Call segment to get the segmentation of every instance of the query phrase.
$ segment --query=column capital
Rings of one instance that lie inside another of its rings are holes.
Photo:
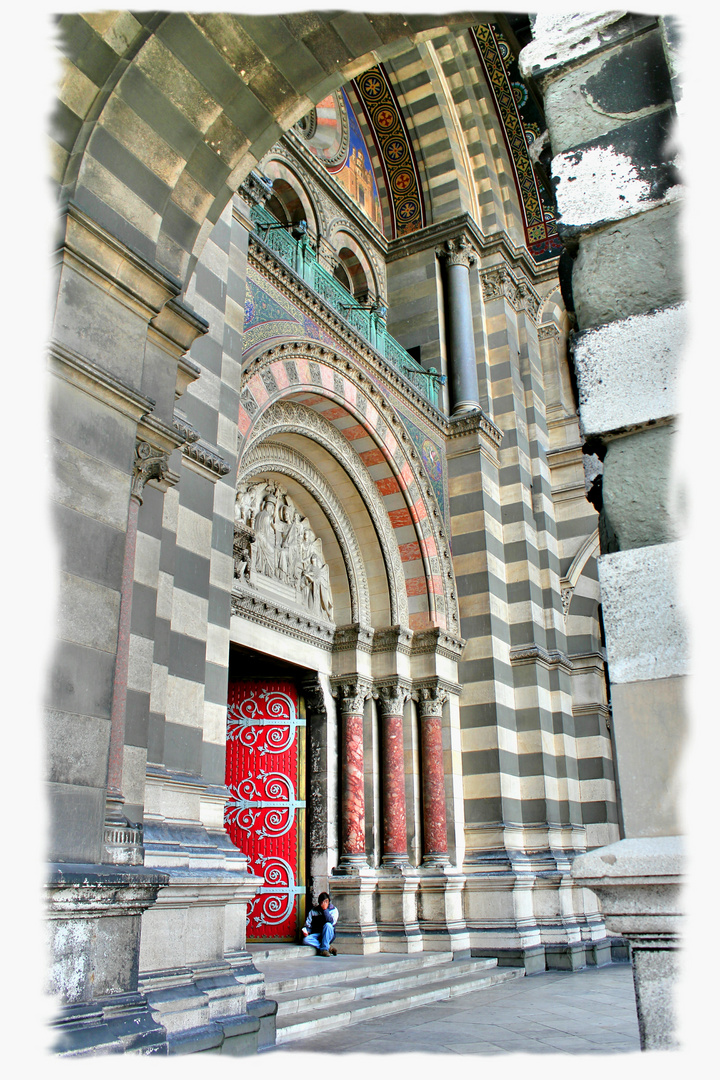
[[[481,281],[484,300],[492,300],[501,297],[508,299],[512,307],[517,311],[523,309],[527,310],[535,320],[540,306],[540,297],[522,274],[514,274],[507,265],[503,263],[481,271]]]
[[[467,236],[464,233],[457,237],[446,240],[442,246],[436,248],[437,256],[445,260],[448,266],[462,265],[467,268],[477,261],[477,253]]]
[[[141,504],[143,500],[143,493],[145,485],[150,479],[161,480],[168,479],[169,470],[169,454],[165,451],[160,450],[144,440],[138,440],[136,444],[131,487],[131,495]]]
[[[406,701],[410,699],[412,692],[411,684],[407,680],[397,677],[390,680],[386,680],[380,684],[376,683],[373,689],[372,696],[376,700],[383,715],[394,716],[402,715]]]
[[[448,689],[437,682],[414,688],[412,696],[417,703],[420,717],[435,716],[441,716],[443,707],[448,699]]]
[[[361,715],[364,710],[364,703],[372,694],[372,682],[368,679],[358,675],[350,675],[332,681],[332,696],[339,700],[341,712],[351,715]]]

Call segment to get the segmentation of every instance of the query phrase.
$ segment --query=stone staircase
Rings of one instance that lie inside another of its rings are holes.
[[[453,959],[452,952],[431,952],[411,954],[383,953],[365,956],[345,955],[327,958],[318,956],[310,947],[277,945],[266,947],[250,947],[254,964],[265,976],[265,997],[278,1003],[276,1022],[276,1045],[411,1009],[435,1001],[447,999],[525,975],[522,968],[498,968],[495,959]]]

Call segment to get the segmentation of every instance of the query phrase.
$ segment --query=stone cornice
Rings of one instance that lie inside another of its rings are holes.
[[[407,656],[411,653],[414,634],[411,629],[400,626],[392,626],[376,630],[373,639],[373,652],[395,652]]]
[[[448,439],[454,439],[475,432],[482,432],[492,442],[494,449],[498,450],[504,434],[490,419],[480,407],[472,412],[464,414],[454,419],[447,419],[445,426],[445,433]]]
[[[143,394],[97,365],[68,348],[53,341],[49,349],[49,367],[54,374],[132,419],[136,421],[151,411],[155,405],[155,401]]]
[[[515,311],[527,310],[534,321],[543,301],[531,284],[521,273],[513,272],[505,262],[481,270],[480,274],[482,283],[483,299],[487,301],[501,297],[506,297]]]
[[[548,650],[534,643],[520,646],[516,646],[510,649],[509,659],[512,666],[516,666],[531,663],[539,663],[548,669],[559,667],[569,673],[573,671],[573,666],[567,655],[558,650]]]
[[[348,651],[353,650],[368,653],[372,652],[374,631],[371,627],[354,624],[336,627],[333,647],[333,651]]]
[[[231,465],[219,454],[201,442],[194,441],[183,446],[182,452],[184,463],[189,466],[191,462],[195,467],[194,471],[201,471],[214,481],[230,472]]]
[[[464,639],[439,628],[433,628],[413,632],[411,654],[416,655],[426,653],[431,653],[442,656],[448,659],[458,660],[462,654],[466,644]]]
[[[231,613],[283,633],[299,640],[328,651],[332,651],[335,628],[331,623],[318,622],[296,610],[285,607],[245,588],[239,588],[236,579],[231,596]]]

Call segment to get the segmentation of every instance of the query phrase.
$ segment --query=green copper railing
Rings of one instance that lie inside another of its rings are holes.
[[[362,306],[351,295],[319,262],[302,228],[295,227],[295,237],[263,205],[254,205],[251,210],[255,234],[297,274],[325,303],[342,317],[356,333],[362,337],[385,358],[434,406],[438,407],[439,386],[445,379],[433,368],[425,369],[388,333],[382,311]]]

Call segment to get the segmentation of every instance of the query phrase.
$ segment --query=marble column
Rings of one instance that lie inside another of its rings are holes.
[[[364,760],[364,747],[363,730],[365,701],[371,694],[371,684],[366,680],[355,678],[336,684],[332,693],[339,698],[341,718],[341,740],[340,751],[342,755],[341,784],[340,867],[346,869],[368,866],[365,847]]]
[[[408,864],[406,814],[403,721],[404,705],[409,696],[409,688],[405,688],[400,682],[380,687],[376,693],[380,715],[381,737],[381,758],[383,833],[383,845],[382,864],[386,866],[402,866]]]
[[[168,466],[168,454],[157,450],[144,440],[137,440],[128,515],[122,579],[118,635],[111,713],[105,822],[103,846],[103,862],[111,864],[138,865],[143,863],[143,854],[139,830],[132,828],[123,813],[124,799],[122,791],[122,782],[124,751],[133,585],[139,511],[145,484],[150,478],[161,479]]]
[[[445,782],[442,740],[442,710],[448,694],[438,687],[422,687],[418,692],[418,711],[420,723],[423,821],[423,865],[434,866],[444,866],[449,864],[445,798]]]
[[[451,416],[455,417],[481,408],[478,383],[469,276],[469,268],[476,260],[476,254],[467,238],[462,235],[456,239],[447,240],[442,248],[437,249],[437,254],[445,263],[446,273],[447,352]]]

